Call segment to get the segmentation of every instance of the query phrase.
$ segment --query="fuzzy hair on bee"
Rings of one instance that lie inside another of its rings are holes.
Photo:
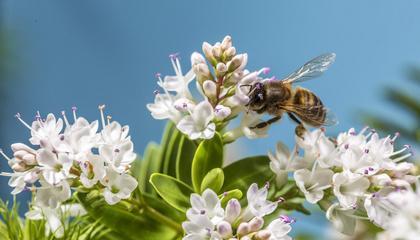
[[[314,127],[320,127],[326,125],[330,125],[333,121],[327,117],[328,111],[319,97],[309,90],[301,87],[295,87],[291,86],[295,83],[305,81],[321,75],[329,66],[335,60],[335,53],[320,55],[310,61],[284,79],[280,80],[269,79],[257,82],[251,85],[247,85],[250,89],[248,95],[250,101],[246,104],[247,108],[260,114],[266,113],[274,117],[256,125],[251,128],[263,128],[281,119],[282,115],[286,112],[292,120],[298,124],[296,130],[297,134],[301,134],[302,129],[304,129],[304,124]]]

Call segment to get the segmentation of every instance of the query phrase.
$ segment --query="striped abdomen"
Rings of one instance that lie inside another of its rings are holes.
[[[293,99],[293,110],[289,109],[296,115],[304,122],[312,126],[317,127],[322,126],[325,122],[327,112],[321,100],[315,94],[308,90],[300,87],[296,87]]]

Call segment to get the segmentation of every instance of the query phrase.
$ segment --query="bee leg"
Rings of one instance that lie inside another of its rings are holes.
[[[307,131],[303,124],[302,123],[294,114],[290,113],[288,113],[288,115],[292,121],[296,122],[298,124],[295,129],[295,134],[299,137],[303,139],[303,136],[306,131]]]
[[[289,112],[287,113],[290,119],[299,125],[303,124],[302,123],[295,115]]]
[[[281,119],[281,116],[277,116],[275,117],[274,117],[266,121],[259,123],[256,125],[252,127],[249,128],[251,129],[260,129],[266,127],[271,124],[275,122],[276,122]]]

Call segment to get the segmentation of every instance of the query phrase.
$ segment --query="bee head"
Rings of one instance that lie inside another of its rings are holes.
[[[265,106],[266,100],[265,102],[266,93],[265,88],[263,83],[259,82],[258,82],[254,84],[253,84],[250,89],[248,94],[249,100],[249,102],[245,105],[250,109],[256,111],[261,109]]]

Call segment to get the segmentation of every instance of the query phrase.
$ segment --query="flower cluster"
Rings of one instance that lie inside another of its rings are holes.
[[[403,160],[411,156],[408,145],[400,150],[394,150],[394,142],[398,136],[381,138],[374,130],[367,133],[368,128],[364,128],[359,134],[353,128],[346,132],[339,134],[336,140],[326,137],[322,129],[318,129],[311,132],[307,131],[301,136],[296,137],[297,148],[291,154],[284,145],[278,144],[276,154],[269,154],[272,169],[277,175],[277,183],[281,185],[287,177],[287,172],[293,172],[294,178],[298,187],[305,196],[306,200],[311,203],[317,203],[327,210],[327,218],[333,222],[334,226],[344,233],[350,234],[354,231],[355,218],[365,218],[373,221],[376,225],[387,228],[396,212],[396,208],[388,203],[388,199],[393,193],[402,189],[410,188],[411,184],[415,182],[416,177],[411,175],[414,165]],[[298,148],[303,149],[303,155],[297,154]]]
[[[9,158],[1,151],[13,170],[13,173],[2,173],[2,175],[10,177],[9,185],[14,188],[11,194],[17,194],[25,190],[31,190],[35,195],[35,206],[44,210],[55,211],[60,205],[71,197],[71,187],[89,189],[100,189],[107,203],[114,204],[129,197],[131,193],[137,186],[137,182],[128,172],[130,165],[135,159],[136,155],[133,151],[133,144],[128,134],[129,128],[120,124],[109,117],[106,124],[103,110],[104,106],[100,106],[102,124],[103,128],[98,133],[99,121],[89,122],[84,118],[76,116],[76,108],[73,108],[74,123],[70,124],[63,110],[62,117],[57,119],[51,112],[44,120],[38,112],[35,121],[30,125],[23,121],[19,113],[15,116],[31,131],[29,142],[36,147],[33,148],[23,143],[12,144],[13,158]]]
[[[221,43],[211,44],[204,42],[202,48],[205,56],[195,51],[191,56],[191,69],[187,74],[183,75],[178,55],[173,53],[170,57],[176,75],[163,77],[157,73],[158,83],[164,92],[155,91],[155,102],[147,105],[154,119],[169,119],[174,122],[179,130],[191,139],[211,139],[217,130],[225,127],[230,120],[238,116],[241,112],[245,112],[245,104],[249,102],[248,93],[249,88],[243,87],[251,85],[255,82],[263,79],[259,76],[263,73],[267,74],[270,69],[264,68],[258,71],[251,72],[245,69],[248,58],[246,53],[236,54],[236,48],[232,46],[232,40],[230,36],[226,36]],[[267,128],[258,129],[249,128],[260,121],[260,116],[255,113],[244,114],[241,125],[226,134],[226,141],[233,141],[237,138],[244,135],[250,138],[265,136]],[[195,79],[197,89],[203,99],[194,99],[188,85]]]
[[[254,182],[249,188],[247,192],[248,206],[243,210],[240,203],[236,198],[230,199],[227,203],[226,208],[223,208],[220,200],[214,191],[207,189],[201,195],[195,194],[191,195],[191,207],[187,212],[188,221],[183,223],[183,227],[186,233],[185,240],[200,240],[207,239],[216,240],[229,239],[248,240],[252,239],[263,240],[283,240],[292,239],[287,235],[291,230],[291,225],[295,220],[287,216],[281,216],[270,223],[265,228],[263,217],[272,213],[276,210],[279,202],[284,199],[274,202],[267,200],[268,190],[268,185],[260,189]]]

